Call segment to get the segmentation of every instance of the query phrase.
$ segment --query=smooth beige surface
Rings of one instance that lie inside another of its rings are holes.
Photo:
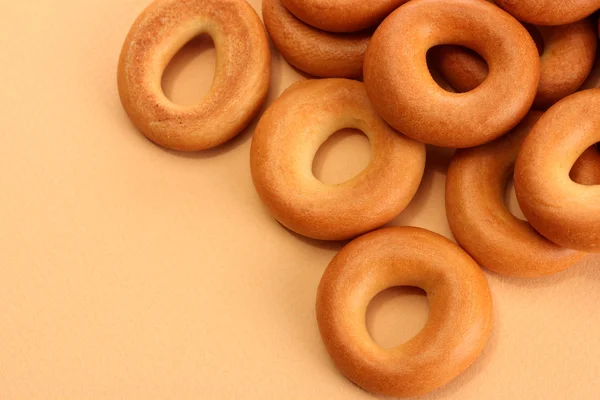
[[[340,245],[303,240],[287,232],[267,214],[254,191],[248,166],[251,129],[224,147],[196,155],[184,155],[160,149],[134,130],[119,103],[116,84],[117,57],[126,34],[137,14],[148,4],[146,0],[37,1],[4,3],[0,19],[1,78],[0,217],[0,396],[1,400],[192,399],[373,399],[344,378],[333,366],[320,339],[315,316],[316,289],[322,273]],[[449,386],[433,393],[425,399],[597,399],[600,388],[600,312],[600,256],[550,278],[530,281],[505,278],[486,272],[494,299],[494,325],[490,342],[477,362]],[[449,155],[430,152],[424,182],[414,201],[394,223],[421,226],[449,236],[444,207],[444,169]],[[424,322],[424,302],[404,300],[390,292],[369,309],[369,329],[380,342],[397,344],[393,337],[409,339]],[[184,53],[167,72],[166,90],[177,102],[199,100],[208,89],[214,67],[204,64],[215,57],[210,49],[198,57]],[[364,138],[347,136],[333,147],[326,162],[318,161],[321,178],[328,181],[344,170],[337,167],[353,160],[366,161]],[[274,53],[270,102],[293,81],[303,78]]]

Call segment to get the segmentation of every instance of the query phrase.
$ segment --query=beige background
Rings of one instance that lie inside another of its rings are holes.
[[[116,89],[116,64],[123,38],[147,0],[38,0],[3,2],[0,16],[1,86],[0,99],[0,224],[0,399],[367,399],[372,397],[345,380],[332,365],[320,341],[314,313],[315,293],[321,274],[341,244],[316,242],[295,236],[278,225],[262,207],[250,180],[249,155],[252,127],[235,140],[221,148],[190,156],[160,149],[135,131],[121,108]],[[478,361],[453,383],[431,394],[427,399],[596,399],[600,397],[600,257],[595,257],[554,277],[537,280],[508,279],[486,272],[494,297],[495,324],[490,343]],[[377,297],[366,319],[376,341],[389,347],[409,338],[423,326],[427,316],[426,298],[417,290],[390,290]],[[215,52],[207,41],[197,40],[180,53],[165,74],[164,88],[170,97],[181,103],[197,102],[210,87]],[[411,206],[393,223],[426,227],[449,237],[444,208],[443,189],[447,152],[432,151],[422,187]],[[314,172],[331,183],[352,175],[368,162],[366,139],[358,134],[337,135],[318,154]],[[270,103],[292,82],[303,78],[274,53]]]

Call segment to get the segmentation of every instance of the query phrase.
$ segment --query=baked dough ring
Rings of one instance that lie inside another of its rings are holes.
[[[364,78],[369,96],[380,115],[397,130],[419,141],[444,147],[472,147],[492,140],[508,132],[524,117],[531,107],[539,80],[539,58],[536,46],[528,32],[511,16],[492,4],[483,1],[461,0],[412,0],[393,12],[379,27],[372,38],[365,57]],[[429,49],[439,44],[456,44],[471,48],[484,56],[491,68],[489,76],[481,86],[466,94],[448,93],[436,84],[430,74],[426,62],[426,54]]]
[[[294,14],[299,19],[312,26],[325,31],[334,32],[354,32],[369,28],[378,24],[396,8],[409,0],[377,0],[373,1],[355,0],[281,0],[284,6]]]
[[[363,84],[356,81],[340,79],[302,81],[287,89],[282,96],[271,105],[259,122],[253,137],[251,149],[251,171],[254,184],[259,195],[273,216],[287,228],[302,235],[316,239],[329,240],[341,240],[350,238],[374,229],[392,220],[406,207],[418,189],[424,171],[425,159],[425,146],[393,130],[377,115],[368,98]],[[365,170],[349,181],[335,185],[327,185],[318,180],[312,173],[312,163],[317,150],[332,134],[343,128],[353,128],[361,130],[370,139],[372,160]]]
[[[537,109],[545,109],[565,97],[577,91],[587,78],[594,64],[596,52],[598,34],[595,25],[588,20],[583,20],[575,23],[561,26],[531,28],[539,30],[544,42],[543,51],[540,58],[540,80],[533,106]],[[438,50],[438,67],[444,78],[460,92],[464,92],[472,90],[481,84],[487,76],[487,65],[478,54],[462,47],[454,46],[445,46]]]
[[[332,77],[361,78],[365,53],[371,36],[370,32],[342,34],[325,32],[310,26],[296,18],[282,5],[281,0],[263,0],[262,5],[263,18],[268,32],[275,45],[287,62],[302,71],[314,76],[327,78]]]
[[[492,324],[492,300],[487,282],[480,268],[467,253],[446,238],[424,229],[411,227],[395,227],[372,232],[353,241],[342,249],[329,264],[321,280],[317,293],[316,312],[322,339],[329,354],[336,366],[347,378],[368,391],[387,396],[408,397],[423,395],[449,382],[461,373],[478,357],[488,340]],[[388,350],[379,347],[371,338],[365,325],[365,315],[368,304],[380,291],[397,286],[414,286],[423,289],[427,294],[430,307],[429,318],[424,328],[411,340],[395,348]]]
[[[600,185],[600,143],[595,146],[592,146],[585,151],[578,159],[575,163],[570,173],[572,180],[583,185]]]
[[[267,36],[259,17],[251,6],[243,0],[157,0],[141,13],[133,25],[124,43],[118,66],[118,87],[123,107],[136,127],[147,137],[158,144],[176,150],[193,151],[211,148],[223,143],[241,132],[258,112],[267,94],[270,78],[270,52]],[[162,74],[173,56],[189,41],[204,32],[211,36],[215,45],[217,57],[214,81],[211,90],[199,104],[189,107],[174,104],[164,94],[161,87]]]
[[[588,186],[577,184],[569,178],[570,169],[586,149],[600,140],[600,89],[592,89],[574,94],[562,100],[552,107],[544,114],[523,143],[516,164],[514,178],[516,192],[520,207],[528,220],[538,232],[559,245],[583,251],[600,252],[600,185]]]
[[[496,4],[501,7],[521,21],[537,25],[562,25],[572,23],[584,19],[600,8],[600,0],[499,0],[495,0]]]
[[[505,275],[521,277],[535,277],[551,274],[568,268],[583,258],[586,253],[561,247],[549,241],[534,230],[528,223],[513,216],[506,207],[504,201],[504,194],[506,183],[512,172],[522,142],[541,116],[542,112],[532,111],[512,132],[490,143],[474,148],[457,150],[450,163],[446,183],[446,209],[449,225],[456,240],[479,264],[495,272]]]

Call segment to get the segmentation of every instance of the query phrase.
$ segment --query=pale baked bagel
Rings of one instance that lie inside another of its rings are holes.
[[[423,144],[408,138],[389,127],[378,115],[372,107],[362,83],[343,79],[325,79],[299,82],[287,89],[282,96],[269,107],[259,122],[253,137],[251,149],[251,169],[254,185],[263,202],[277,220],[292,231],[314,239],[331,240],[348,239],[381,226],[393,219],[408,205],[418,188],[423,174],[425,162],[425,148]],[[370,140],[372,158],[370,164],[357,176],[346,182],[334,185],[324,184],[313,175],[312,166],[315,153],[328,137],[343,128],[353,128],[361,130]]]

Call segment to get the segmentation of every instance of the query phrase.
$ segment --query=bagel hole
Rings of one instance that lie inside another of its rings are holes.
[[[427,54],[427,58],[429,70],[432,77],[441,88],[450,92],[464,93],[476,89],[486,79],[489,68],[486,60],[478,53],[474,50],[465,46],[449,44],[445,44],[432,47]],[[452,80],[446,77],[441,66],[442,60],[446,60],[445,64],[447,68],[458,68],[462,69],[461,73],[455,73]],[[463,53],[448,52],[459,48]],[[485,64],[484,71],[485,75],[482,75],[482,68],[478,65]],[[482,81],[478,84],[475,84],[477,80]]]
[[[507,208],[513,216],[521,220],[526,221],[526,218],[521,210],[517,200],[515,188],[514,184],[513,175],[511,174],[508,180],[505,188],[504,199]]]
[[[343,129],[336,132],[327,139],[320,147],[315,155],[312,168],[314,176],[322,182],[326,184],[339,184],[350,180],[359,174],[367,167],[371,160],[370,142],[364,133],[359,130],[353,129]]]
[[[404,286],[389,288],[376,295],[369,304],[366,314],[366,324],[368,332],[377,345],[385,349],[390,349],[406,343],[420,332],[426,324],[429,316],[429,305],[425,291],[417,287]]]
[[[444,90],[448,92],[454,93],[455,91],[443,76],[438,66],[439,52],[440,46],[436,46],[428,50],[426,57],[427,65],[431,76],[436,83],[440,87]]]
[[[200,103],[210,90],[214,79],[216,59],[216,50],[212,38],[207,34],[201,34],[190,41],[182,48],[181,48],[168,64],[162,76],[162,88],[166,97],[175,103],[184,106],[190,106]]]

